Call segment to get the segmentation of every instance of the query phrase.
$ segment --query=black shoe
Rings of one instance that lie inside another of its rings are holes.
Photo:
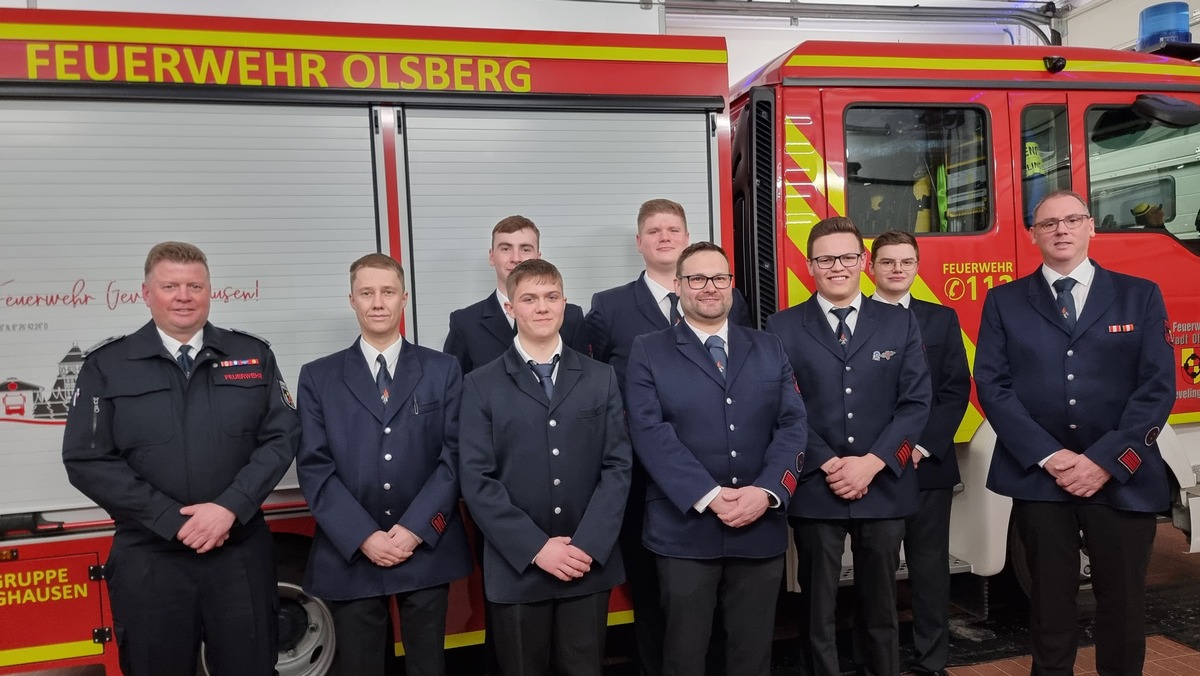
[[[947,676],[947,672],[941,669],[933,671],[929,671],[918,669],[914,669],[910,672],[916,676]]]

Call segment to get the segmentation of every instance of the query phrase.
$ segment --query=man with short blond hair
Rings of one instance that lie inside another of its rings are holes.
[[[272,540],[260,507],[294,459],[300,434],[291,397],[267,342],[249,334],[217,328],[208,322],[212,291],[206,257],[200,249],[188,243],[165,242],[152,248],[146,259],[142,295],[153,319],[135,333],[107,340],[88,351],[76,385],[63,439],[63,459],[70,482],[112,516],[116,527],[106,575],[121,668],[126,676],[193,676],[202,638],[211,672],[271,676],[277,657],[277,595]]]
[[[455,358],[406,341],[398,332],[407,302],[402,266],[386,254],[372,253],[351,264],[349,304],[356,314],[361,337],[346,349],[303,366],[299,383],[299,410],[303,433],[297,464],[298,480],[317,524],[304,581],[304,590],[331,603],[337,640],[335,664],[340,674],[383,676],[389,599],[395,599],[405,646],[405,670],[411,676],[445,676],[443,651],[449,583],[470,573],[472,565],[465,530],[458,513],[458,421],[462,374]]]

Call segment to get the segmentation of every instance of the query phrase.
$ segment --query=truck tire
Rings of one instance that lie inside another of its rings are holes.
[[[1008,557],[1009,567],[1026,599],[1030,598],[1032,587],[1031,575],[1025,557],[1025,547],[1018,533],[1014,523],[1010,522],[1008,542]],[[1090,563],[1086,550],[1081,547],[1080,584],[1077,599],[1077,603],[1081,617],[1092,616],[1095,612],[1096,603],[1090,576]]]
[[[287,540],[276,540],[279,605],[279,649],[275,671],[278,676],[324,676],[331,672],[336,648],[332,611],[325,602],[304,592],[301,585],[307,558],[307,541],[298,544]],[[211,676],[205,661],[205,649],[201,646],[198,676]]]

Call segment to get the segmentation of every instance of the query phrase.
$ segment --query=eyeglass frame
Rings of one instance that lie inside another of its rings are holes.
[[[807,258],[808,262],[820,269],[833,269],[835,261],[840,262],[844,268],[849,268],[857,263],[861,263],[861,258],[865,255],[866,251],[861,251],[855,254],[850,253],[833,256],[820,256],[813,258]],[[822,265],[820,259],[828,259],[828,265]],[[847,262],[846,258],[850,258],[850,262]]]
[[[1060,224],[1066,226],[1068,230],[1076,230],[1080,227],[1087,221],[1094,217],[1090,214],[1071,214],[1064,217],[1058,218],[1048,218],[1032,224],[1031,228],[1035,229],[1041,233],[1051,233],[1057,230]]]
[[[915,270],[919,263],[919,259],[915,258],[895,259],[885,258],[883,259],[877,259],[873,260],[873,264],[877,267],[890,270],[894,270],[898,269],[902,271],[907,272]]]
[[[699,274],[678,276],[678,280],[685,281],[689,289],[698,291],[706,288],[710,281],[715,289],[722,290],[732,287],[733,275],[728,273],[724,273],[713,276],[708,276]],[[700,286],[696,286],[696,280],[704,280]],[[718,279],[725,280],[723,284],[718,283]]]

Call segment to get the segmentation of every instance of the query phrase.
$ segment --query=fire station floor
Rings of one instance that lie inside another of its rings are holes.
[[[1147,658],[1144,674],[1174,676],[1200,674],[1200,555],[1186,555],[1187,544],[1184,535],[1166,522],[1159,524],[1147,581]],[[1028,653],[1028,603],[1014,580],[1006,573],[986,580],[987,616],[980,620],[980,608],[951,607],[950,674],[965,676],[1029,674],[1030,660]],[[799,673],[795,597],[784,594],[778,606],[771,676],[793,676]],[[630,658],[633,654],[632,627],[610,627],[606,676],[638,676]],[[451,676],[482,676],[480,649],[467,648],[448,652],[447,669]],[[908,581],[899,581],[901,664],[906,664],[913,658]],[[1081,647],[1076,666],[1077,675],[1095,674],[1091,617],[1081,617]],[[839,613],[838,641],[843,675],[855,674],[854,666],[846,658],[851,652],[851,616]],[[852,601],[849,588],[842,588],[839,608],[849,608]],[[723,670],[710,666],[709,676],[720,676]],[[719,663],[710,654],[710,665]]]

